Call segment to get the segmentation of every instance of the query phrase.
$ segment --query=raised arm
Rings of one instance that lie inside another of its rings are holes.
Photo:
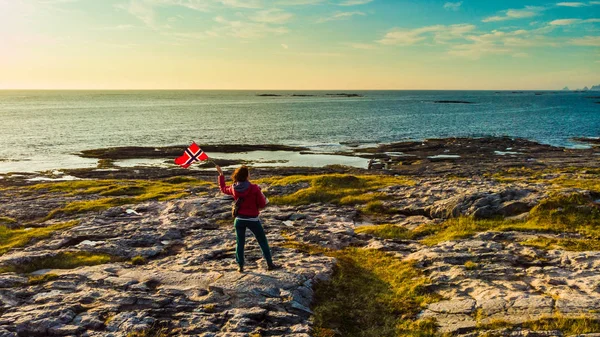
[[[221,169],[217,164],[216,168],[219,174],[218,178],[218,182],[221,192],[225,194],[232,195],[233,195],[232,186],[227,186],[225,182],[225,178]]]

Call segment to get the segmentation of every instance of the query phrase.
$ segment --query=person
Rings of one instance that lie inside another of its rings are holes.
[[[238,265],[238,270],[241,274],[244,270],[244,252],[246,228],[250,229],[256,238],[262,251],[263,256],[267,263],[267,269],[270,270],[281,268],[273,263],[270,248],[260,220],[258,217],[261,209],[265,207],[268,201],[258,185],[250,183],[248,167],[244,165],[234,171],[232,175],[233,185],[227,186],[223,172],[220,166],[216,165],[217,172],[219,173],[218,181],[221,192],[228,195],[232,195],[235,201],[242,197],[234,223],[234,227],[236,232],[236,261]]]

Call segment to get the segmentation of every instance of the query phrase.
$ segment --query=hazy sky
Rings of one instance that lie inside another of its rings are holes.
[[[600,1],[560,2],[513,0],[416,1],[386,0],[0,0],[0,89],[297,89],[560,89],[565,86],[576,88],[600,83]]]

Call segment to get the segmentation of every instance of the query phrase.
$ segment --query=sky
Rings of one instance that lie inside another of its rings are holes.
[[[0,89],[207,89],[300,90],[461,89],[468,90],[561,89],[566,86],[573,89],[600,84],[600,1],[567,2],[532,0],[465,0],[461,1],[347,0],[0,0]]]

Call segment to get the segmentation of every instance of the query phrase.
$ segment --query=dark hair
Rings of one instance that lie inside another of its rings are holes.
[[[249,174],[248,167],[244,165],[242,165],[242,166],[235,170],[231,177],[234,182],[243,182],[247,180]]]

